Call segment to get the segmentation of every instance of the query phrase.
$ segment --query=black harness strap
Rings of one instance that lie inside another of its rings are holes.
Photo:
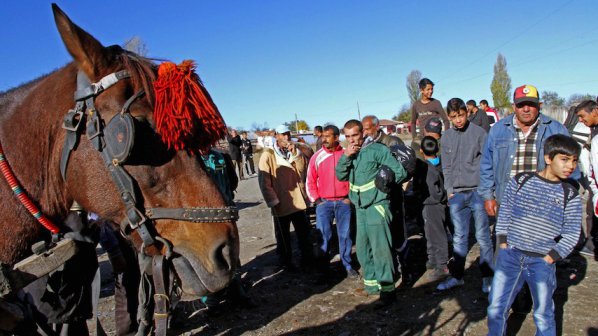
[[[154,286],[154,292],[153,296],[154,302],[154,312],[153,316],[155,325],[155,335],[166,335],[168,323],[168,315],[170,304],[169,282],[167,261],[163,255],[158,255],[153,257],[152,264],[152,275]]]
[[[138,258],[142,275],[139,291],[138,321],[139,325],[136,335],[145,335],[151,332],[151,311],[153,306],[156,335],[166,335],[171,296],[176,297],[176,292],[171,293],[169,279],[169,262],[172,252],[171,244],[156,233],[152,226],[152,220],[161,219],[170,219],[200,223],[209,223],[234,221],[239,219],[237,207],[207,208],[150,208],[143,212],[136,194],[135,182],[122,165],[126,160],[133,146],[134,128],[129,111],[131,104],[143,95],[145,91],[139,91],[125,102],[119,115],[130,120],[116,120],[121,123],[113,129],[110,122],[105,130],[109,133],[104,135],[104,123],[99,112],[95,108],[94,101],[96,96],[122,79],[130,77],[127,71],[120,71],[104,77],[97,83],[90,83],[84,73],[79,72],[77,79],[77,90],[75,94],[76,105],[74,110],[70,110],[64,118],[63,127],[67,132],[65,143],[62,153],[60,167],[62,176],[66,180],[66,171],[70,154],[77,146],[82,129],[81,124],[86,121],[86,136],[100,155],[113,180],[125,208],[126,217],[121,224],[121,230],[126,233],[128,229],[137,231],[143,242]],[[144,248],[154,244],[160,241],[166,249],[166,254],[152,257],[145,254]],[[116,130],[116,135],[126,139],[117,139],[111,130]],[[119,141],[117,146],[115,141]]]

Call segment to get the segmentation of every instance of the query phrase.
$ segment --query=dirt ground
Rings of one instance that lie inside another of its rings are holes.
[[[481,290],[481,279],[477,266],[478,249],[476,244],[469,254],[465,279],[465,286],[441,295],[433,294],[435,283],[426,282],[425,274],[412,289],[398,289],[398,302],[383,311],[374,309],[376,297],[356,296],[355,289],[362,287],[359,281],[347,279],[338,260],[333,265],[339,271],[324,284],[316,283],[314,274],[280,272],[276,266],[275,244],[270,213],[259,192],[257,178],[253,177],[240,182],[236,197],[240,212],[239,228],[241,245],[242,281],[257,308],[245,309],[225,305],[223,315],[211,316],[200,302],[186,303],[185,307],[191,313],[177,328],[169,330],[171,335],[335,335],[339,336],[362,335],[486,335],[486,309],[488,302]],[[591,256],[581,255],[572,258],[558,267],[558,288],[555,300],[558,327],[562,335],[598,335],[598,306],[595,302],[598,289],[598,264]],[[114,313],[113,284],[106,280],[102,289],[100,318],[108,334],[114,334]],[[511,334],[534,335],[535,329],[531,313],[510,321]],[[110,267],[104,254],[102,265],[104,274],[109,274]]]

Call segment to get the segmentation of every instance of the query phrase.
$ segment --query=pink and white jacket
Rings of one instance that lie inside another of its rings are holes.
[[[319,198],[334,200],[339,200],[347,197],[349,190],[349,185],[348,181],[339,181],[336,177],[335,168],[339,160],[343,154],[343,150],[342,146],[338,145],[333,152],[324,147],[317,151],[311,158],[308,166],[306,187],[308,197],[311,202],[315,202]]]

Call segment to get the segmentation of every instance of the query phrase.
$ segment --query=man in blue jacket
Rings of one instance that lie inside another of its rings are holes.
[[[484,200],[484,207],[489,216],[496,216],[505,189],[510,179],[519,173],[542,171],[546,166],[544,155],[544,141],[553,134],[562,134],[569,135],[568,130],[559,122],[540,113],[541,105],[540,98],[537,88],[531,85],[523,85],[515,89],[513,104],[514,113],[498,121],[490,130],[483,149],[480,167],[480,183],[478,189],[479,194]],[[514,311],[529,311],[532,305],[530,292],[524,288],[512,307]],[[578,181],[581,175],[577,167],[570,178]]]
[[[480,166],[480,183],[478,191],[485,201],[485,208],[490,216],[495,216],[504,190],[510,179],[518,173],[528,171],[539,171],[545,169],[544,153],[543,146],[545,139],[554,134],[562,134],[569,135],[567,129],[559,122],[540,113],[541,105],[538,89],[531,85],[524,85],[517,88],[514,93],[514,113],[502,119],[491,128],[484,146]],[[577,168],[571,178],[577,180],[581,177]]]

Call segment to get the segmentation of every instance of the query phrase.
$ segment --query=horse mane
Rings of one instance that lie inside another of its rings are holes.
[[[155,96],[155,92],[153,84],[157,77],[157,72],[158,66],[154,63],[152,59],[146,58],[125,50],[120,49],[123,51],[117,55],[118,62],[122,64],[129,73],[131,77],[130,78],[134,86],[141,88],[145,91],[145,99],[151,108],[154,108]]]

